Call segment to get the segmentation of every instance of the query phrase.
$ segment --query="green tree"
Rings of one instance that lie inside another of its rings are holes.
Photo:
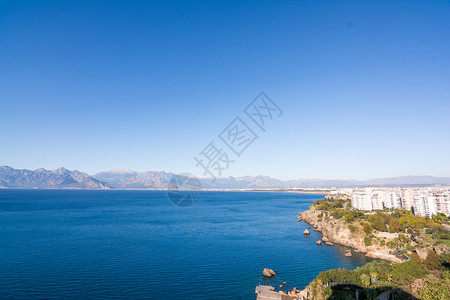
[[[385,223],[384,223],[381,215],[379,214],[373,214],[375,215],[370,215],[368,218],[368,220],[374,228],[380,231],[387,231],[387,227]]]
[[[325,289],[323,286],[322,282],[319,280],[315,279],[311,284],[311,298],[314,299],[320,300],[324,300],[327,298],[328,298],[325,293]]]
[[[436,252],[432,250],[433,251],[429,251],[426,258],[424,262],[425,267],[430,270],[433,270],[439,268],[440,264],[441,265],[439,257],[436,253]]]
[[[419,295],[420,299],[425,300],[433,300],[450,299],[450,279],[444,275],[442,279],[435,277],[437,276],[429,275],[424,283],[423,287],[419,291]]]
[[[423,278],[426,274],[425,270],[421,266],[417,265],[414,261],[410,260],[402,263],[398,263],[393,265],[392,276],[392,280],[395,284],[400,285],[407,285],[414,281],[417,278]]]
[[[370,284],[371,280],[370,282],[370,276],[366,274],[362,274],[360,277],[360,280],[362,284],[365,288],[368,288]]]
[[[393,233],[396,232],[400,231],[401,229],[402,228],[400,223],[398,219],[393,218],[390,220],[389,227],[389,232]]]

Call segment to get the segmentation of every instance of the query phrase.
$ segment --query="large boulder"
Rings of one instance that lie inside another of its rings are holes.
[[[263,271],[263,275],[267,277],[271,277],[275,276],[275,272],[271,269],[265,268]]]
[[[317,245],[321,245],[322,243],[321,239],[320,241],[319,239],[316,243]]]
[[[327,242],[330,240],[325,236],[322,237],[323,242]]]
[[[415,249],[417,253],[422,260],[426,259],[426,258],[428,254],[428,249],[426,248],[420,248],[418,247]]]
[[[309,235],[310,233],[308,229],[305,229],[303,233],[306,235]]]

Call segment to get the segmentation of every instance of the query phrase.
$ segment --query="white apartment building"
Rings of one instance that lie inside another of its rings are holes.
[[[372,201],[372,195],[371,190],[355,190],[352,195],[352,199],[351,203],[353,207],[358,209],[361,210],[366,210],[371,211],[373,210]]]
[[[352,206],[358,209],[371,211],[374,210],[381,210],[385,208],[393,209],[402,207],[402,203],[400,194],[396,191],[378,189],[366,188],[366,189],[354,191],[352,195]]]
[[[450,200],[448,190],[447,192],[439,193],[435,194],[434,197],[436,198],[436,202],[437,212],[445,214],[446,216],[450,216]]]
[[[384,197],[383,202],[385,207],[389,209],[395,209],[402,208],[402,199],[399,192],[393,191],[387,191],[389,192],[384,192]]]
[[[432,217],[432,215],[436,215],[437,213],[436,197],[423,194],[417,196],[413,196],[413,200],[414,214],[420,216],[425,216]]]
[[[417,196],[424,192],[421,189],[417,188],[402,188],[401,191],[402,207],[408,210],[411,210],[411,208],[413,205],[413,197],[416,196]]]
[[[437,186],[433,187],[394,188],[372,188],[372,187],[353,189],[339,189],[338,194],[345,194],[351,197],[351,203],[354,208],[367,211],[380,210],[384,208],[393,209],[403,208],[409,210],[413,208],[416,215],[430,217],[439,213],[443,213],[447,216],[450,216],[450,190],[448,186]]]

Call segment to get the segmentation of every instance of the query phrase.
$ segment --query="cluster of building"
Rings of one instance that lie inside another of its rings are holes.
[[[446,186],[436,186],[434,187],[395,188],[378,188],[374,187],[338,189],[331,192],[333,194],[344,194],[350,196],[352,206],[357,209],[366,211],[401,208],[413,211],[415,215],[432,217],[431,216],[440,213],[450,216],[450,187]]]

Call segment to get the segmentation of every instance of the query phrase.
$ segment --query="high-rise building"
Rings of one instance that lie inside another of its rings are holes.
[[[436,199],[436,204],[437,212],[445,214],[446,216],[450,216],[450,200],[448,191],[446,192],[438,193],[434,195]]]
[[[394,209],[401,208],[402,206],[402,199],[399,193],[395,191],[386,191],[384,192],[383,193],[383,201],[384,207],[390,209]]]
[[[404,209],[411,210],[411,208],[413,205],[413,197],[416,196],[420,195],[422,191],[420,189],[416,188],[403,188],[401,191],[402,206]]]
[[[432,215],[436,215],[437,213],[436,197],[423,194],[422,194],[418,196],[413,196],[413,200],[414,214],[420,216],[425,216],[432,217]]]
[[[426,216],[425,209],[425,200],[426,196],[424,195],[420,195],[416,196],[413,196],[412,199],[412,205],[414,209],[414,214],[417,216]]]
[[[367,190],[357,190],[353,192],[352,197],[352,206],[360,210],[366,210],[370,211],[373,209],[372,204],[372,195],[371,191],[366,189]]]

